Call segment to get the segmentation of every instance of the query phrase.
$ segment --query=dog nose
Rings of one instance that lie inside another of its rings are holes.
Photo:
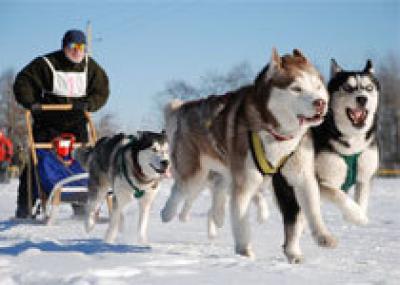
[[[326,101],[322,99],[318,99],[313,101],[313,105],[318,113],[323,113],[325,109],[326,105]]]
[[[169,161],[167,160],[162,160],[160,163],[162,167],[162,168],[166,169],[169,165]]]
[[[367,101],[367,97],[363,96],[358,96],[356,97],[356,101],[360,106],[364,107],[366,105]]]

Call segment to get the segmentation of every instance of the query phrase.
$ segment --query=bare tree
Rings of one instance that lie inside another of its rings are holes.
[[[400,169],[400,58],[394,53],[389,55],[378,65],[377,74],[381,85],[380,108],[379,112],[378,131],[380,154],[380,162],[381,168],[387,168]]]
[[[0,74],[0,126],[7,130],[7,134],[12,140],[15,146],[19,144],[24,145],[26,141],[26,136],[27,132],[26,127],[24,113],[24,109],[18,105],[15,99],[13,92],[13,86],[15,74],[12,70],[6,70]]]
[[[157,106],[155,112],[151,116],[157,124],[161,127],[163,126],[163,119],[162,115],[165,104],[173,99],[189,100],[212,95],[220,95],[232,90],[237,89],[242,86],[250,83],[254,76],[254,74],[249,63],[243,62],[230,69],[227,73],[223,74],[215,72],[209,72],[202,76],[200,78],[199,84],[193,85],[183,80],[175,80],[166,83],[165,89],[157,94],[155,99]]]

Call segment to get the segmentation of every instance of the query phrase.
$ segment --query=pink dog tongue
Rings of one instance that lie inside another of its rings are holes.
[[[359,109],[355,109],[353,110],[352,111],[353,115],[356,120],[358,121],[362,119],[363,117],[363,111]]]

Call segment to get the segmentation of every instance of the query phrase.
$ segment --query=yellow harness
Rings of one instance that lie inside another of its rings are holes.
[[[266,154],[263,145],[259,136],[258,133],[254,132],[249,132],[249,135],[250,147],[253,158],[258,169],[263,175],[272,175],[276,173],[286,161],[289,158],[290,154],[285,156],[281,158],[277,166],[275,167],[271,165],[266,156]]]

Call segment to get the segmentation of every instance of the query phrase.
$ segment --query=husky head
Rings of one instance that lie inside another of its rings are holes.
[[[163,176],[167,175],[169,167],[168,143],[167,142],[165,131],[159,133],[147,131],[139,133],[138,143],[139,149],[137,152],[137,161],[144,175],[148,178],[157,179]]]
[[[327,110],[328,94],[324,84],[322,76],[303,54],[297,49],[293,50],[293,54],[280,57],[275,49],[273,49],[271,59],[269,63],[257,77],[255,83],[260,104],[271,114],[274,119],[273,126],[279,133],[286,135],[291,135],[296,133],[302,129],[322,123]]]
[[[331,96],[331,102],[330,104],[336,126],[342,134],[354,134],[354,132],[364,133],[370,129],[374,122],[379,100],[379,92],[380,88],[379,83],[374,74],[372,62],[368,59],[364,69],[360,71],[346,71],[341,68],[333,58],[331,64],[331,78],[328,85],[328,89]]]

